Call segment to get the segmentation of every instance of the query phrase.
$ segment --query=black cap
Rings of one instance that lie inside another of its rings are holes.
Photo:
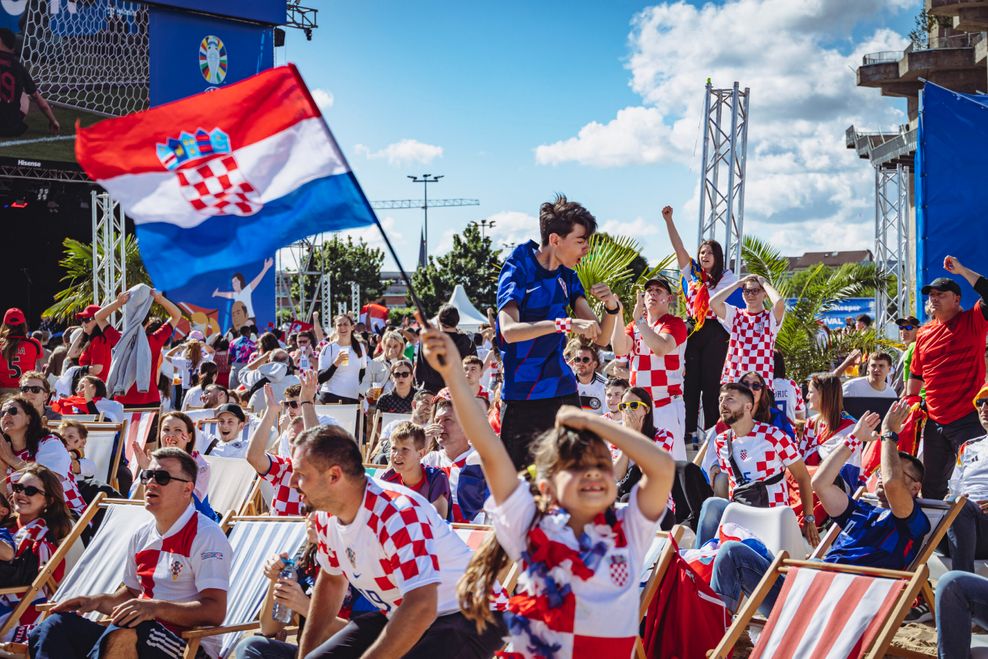
[[[220,406],[216,409],[216,415],[218,418],[221,413],[230,413],[237,417],[242,422],[246,422],[246,416],[241,407],[234,403],[227,403]]]
[[[642,291],[647,290],[649,286],[653,284],[657,284],[664,288],[667,292],[667,293],[671,294],[672,290],[671,286],[667,280],[661,277],[656,277],[648,280],[643,284]]]
[[[893,322],[898,326],[910,325],[916,327],[921,325],[919,320],[913,316],[910,316],[902,318],[898,318]]]
[[[945,277],[938,277],[929,284],[923,287],[921,291],[923,295],[928,295],[930,291],[934,289],[943,292],[952,292],[960,296],[961,292],[960,286],[952,279]]]

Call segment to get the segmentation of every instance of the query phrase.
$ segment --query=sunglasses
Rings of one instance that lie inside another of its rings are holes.
[[[641,401],[631,401],[619,403],[618,408],[621,412],[629,409],[636,410],[640,409],[644,410],[648,409],[648,405]]]
[[[592,362],[594,360],[590,357],[584,356],[582,357],[575,357],[570,360],[574,363],[584,363],[584,364]]]
[[[295,400],[290,400],[292,401],[282,401],[282,404],[287,407],[293,409],[297,409],[300,405],[299,401]]]
[[[159,486],[164,486],[173,480],[181,482],[192,482],[192,480],[180,478],[173,476],[165,469],[145,469],[140,472],[139,479],[141,483],[147,483],[153,479]]]
[[[30,485],[26,486],[19,483],[16,483],[11,486],[12,491],[17,494],[23,493],[27,496],[34,496],[40,494],[45,495],[45,491]]]
[[[759,382],[755,381],[742,381],[739,383],[749,388],[749,389],[753,391],[759,391],[763,389],[763,385]]]
[[[0,418],[8,415],[11,416],[18,416],[19,412],[18,408],[14,407],[8,407],[0,410]]]
[[[25,385],[20,387],[20,391],[23,393],[28,393],[39,394],[45,391],[42,386],[34,385]]]
[[[988,405],[988,398],[980,398],[974,401],[974,403],[976,408],[980,408],[986,405]]]
[[[398,378],[404,378],[409,377],[411,376],[411,372],[401,371],[403,372],[394,372],[392,373],[393,377]]]
[[[905,330],[907,331],[912,330],[916,328],[916,326],[909,324],[911,325],[900,325],[899,328],[901,330]]]

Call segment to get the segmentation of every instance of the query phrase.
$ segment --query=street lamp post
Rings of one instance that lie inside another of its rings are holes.
[[[413,183],[422,183],[424,187],[423,199],[424,223],[424,232],[423,241],[425,248],[425,253],[428,254],[428,194],[427,192],[429,183],[436,183],[445,176],[439,175],[434,176],[430,174],[424,174],[420,177],[411,175],[406,175]]]
[[[482,240],[486,238],[486,229],[488,228],[492,229],[495,225],[495,220],[484,218],[478,221],[474,221],[469,223],[479,227],[481,232]]]

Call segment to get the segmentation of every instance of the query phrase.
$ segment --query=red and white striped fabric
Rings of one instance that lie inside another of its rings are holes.
[[[855,447],[847,464],[860,467],[861,463],[861,442],[853,437],[853,431],[857,421],[842,411],[838,425],[834,430],[829,429],[825,420],[818,414],[810,418],[806,424],[800,450],[803,459],[806,464],[812,466],[820,464],[831,453],[845,443]]]
[[[143,448],[146,444],[150,435],[157,413],[155,412],[133,412],[128,420],[127,433],[127,437],[124,444],[125,448],[125,455],[128,461],[129,468],[135,478],[139,467],[133,453],[133,441]]]
[[[776,321],[774,313],[768,310],[753,314],[729,304],[725,304],[726,314],[721,323],[730,335],[728,350],[721,377],[721,383],[737,382],[745,373],[753,371],[758,373],[771,387],[774,380],[774,351],[776,339],[781,322]]]
[[[752,654],[753,659],[828,658],[861,657],[876,638],[904,587],[904,581],[803,568],[791,567],[775,606]]]

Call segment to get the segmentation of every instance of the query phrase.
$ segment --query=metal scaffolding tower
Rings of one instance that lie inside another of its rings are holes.
[[[99,304],[108,304],[121,292],[126,290],[126,246],[125,217],[120,205],[107,194],[93,191],[91,198],[92,220],[93,288],[93,301]],[[119,326],[120,318],[115,314],[110,320],[113,325]]]
[[[740,91],[738,82],[734,82],[733,89],[714,89],[709,78],[706,87],[704,108],[703,179],[700,198],[699,240],[713,239],[720,241],[724,249],[725,265],[739,274],[741,270],[741,247],[743,235],[743,219],[749,99],[749,88]]]
[[[876,201],[875,230],[875,258],[877,275],[880,280],[894,275],[896,280],[895,298],[891,298],[885,287],[876,287],[876,328],[879,334],[891,335],[895,331],[892,324],[895,318],[911,314],[910,294],[911,290],[907,218],[908,212],[909,168],[901,163],[891,167],[875,166],[875,197]]]

